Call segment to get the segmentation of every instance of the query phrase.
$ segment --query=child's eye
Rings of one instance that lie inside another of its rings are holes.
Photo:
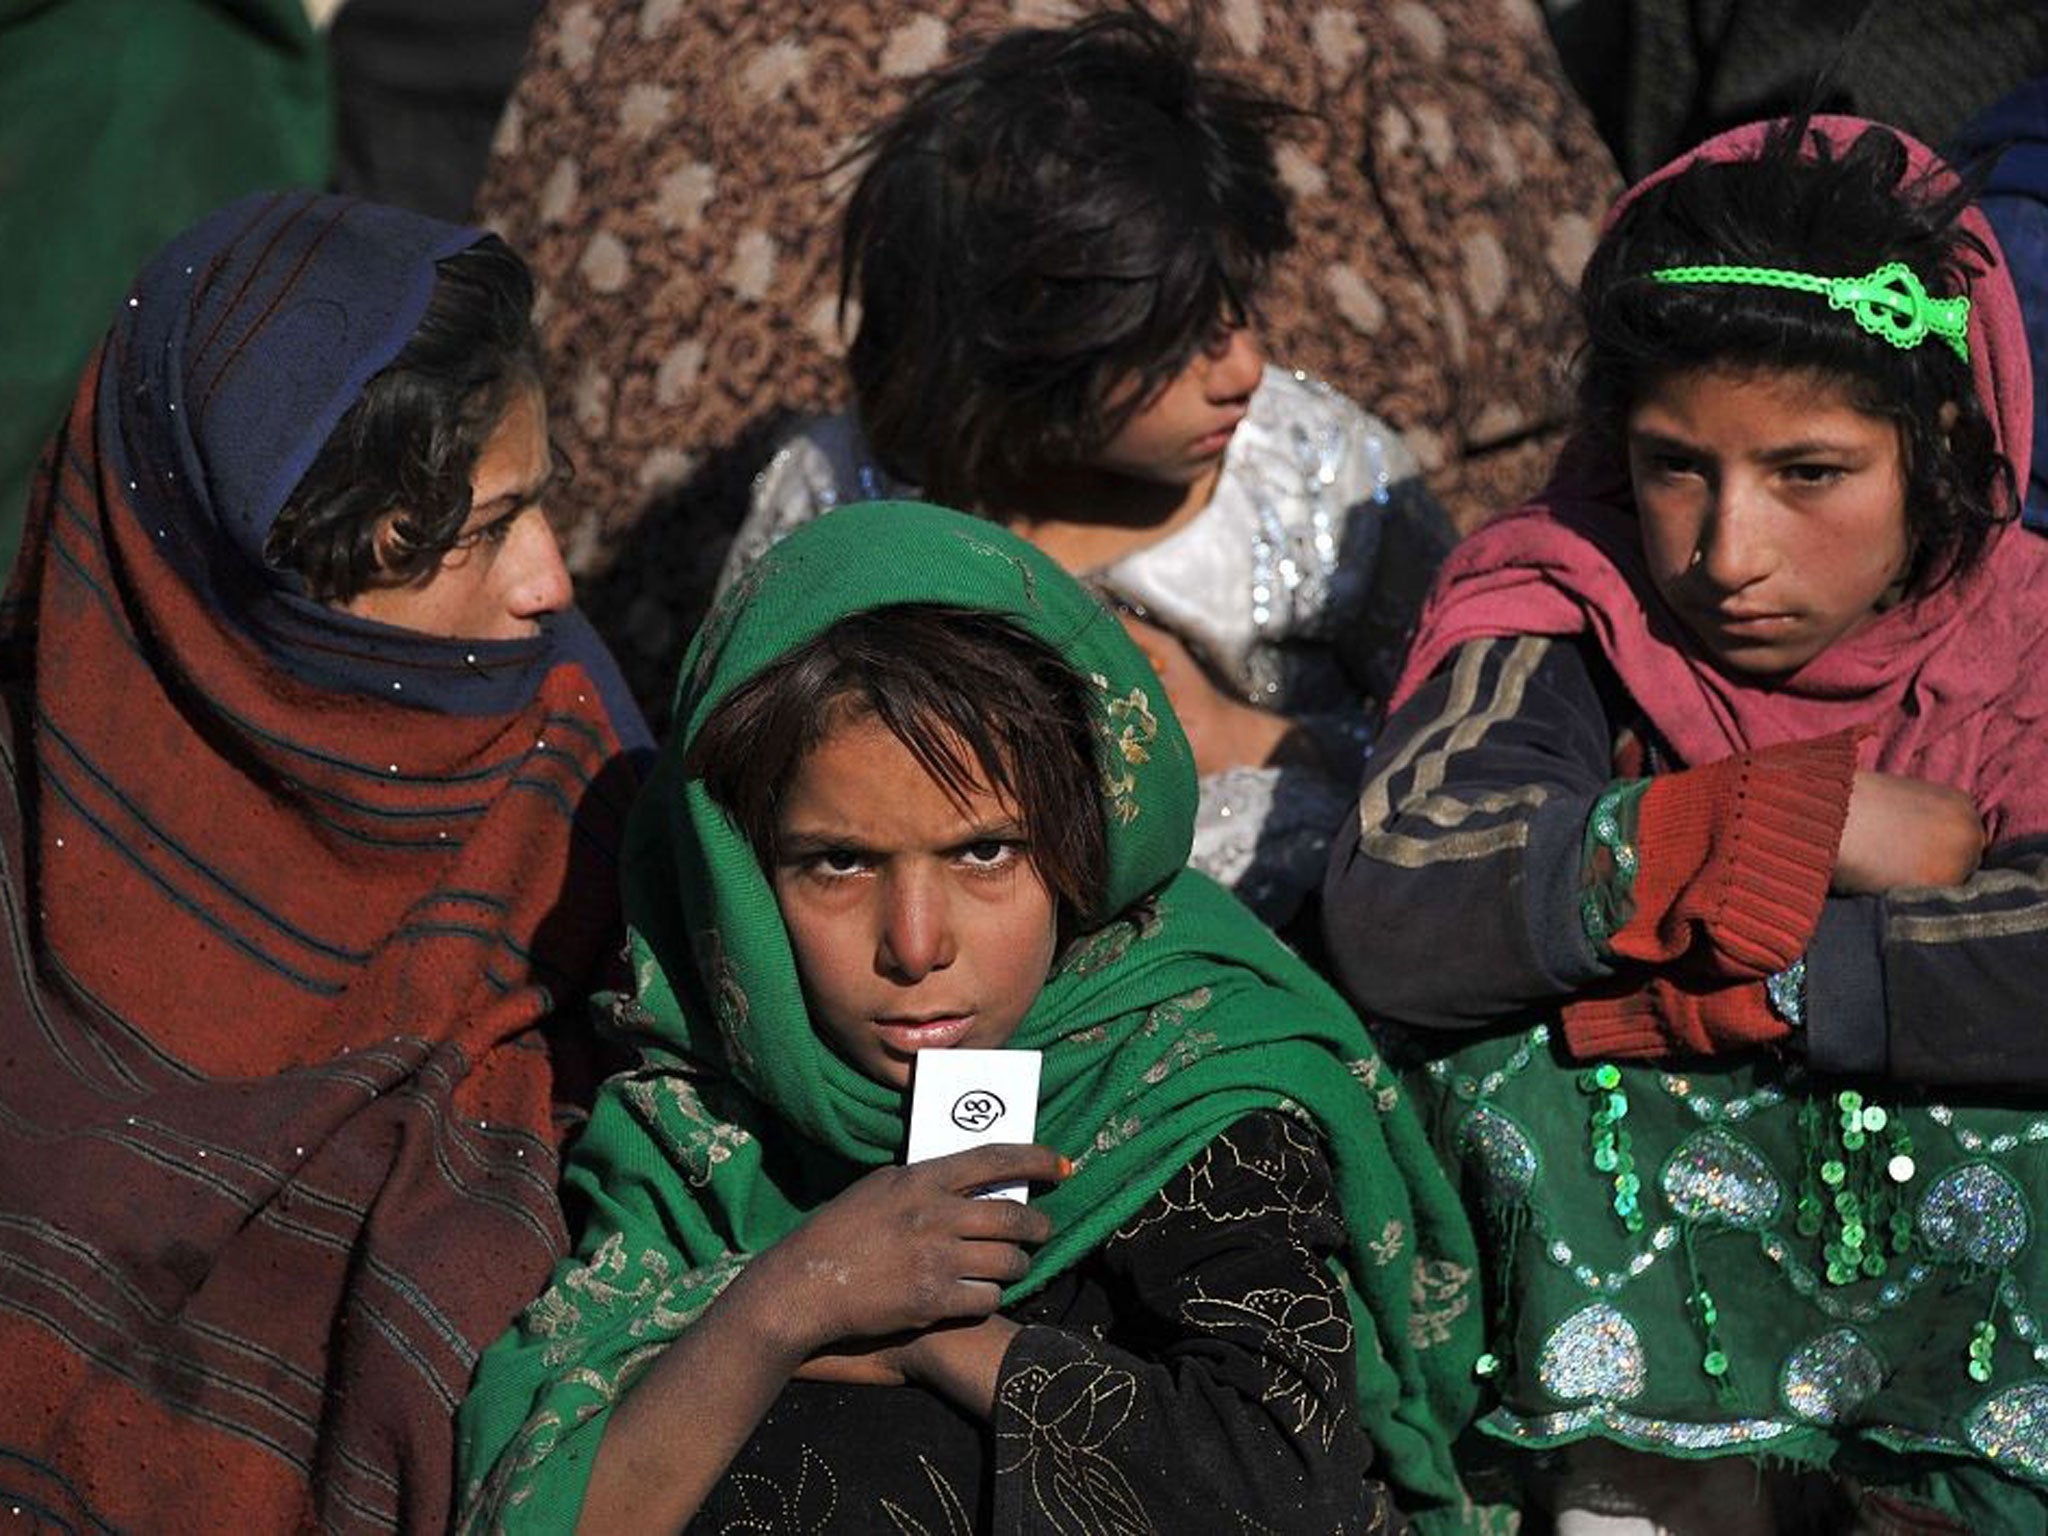
[[[844,879],[861,873],[868,867],[866,857],[854,848],[833,848],[812,853],[799,862],[802,873],[824,880]]]
[[[452,547],[460,550],[481,546],[501,546],[507,541],[514,526],[528,508],[522,507],[464,532],[456,538]]]
[[[1672,478],[1699,473],[1698,461],[1687,455],[1673,452],[1652,452],[1644,456],[1644,466],[1650,474],[1663,478]]]
[[[492,545],[504,545],[514,528],[533,504],[529,503],[514,511],[490,522],[478,531],[480,541]]]
[[[1847,472],[1843,466],[1820,463],[1798,463],[1786,466],[1783,472],[1788,479],[1797,485],[1828,485],[1839,481]]]
[[[959,853],[961,861],[969,867],[979,871],[1006,869],[1022,855],[1021,844],[997,839],[984,839],[964,846]]]

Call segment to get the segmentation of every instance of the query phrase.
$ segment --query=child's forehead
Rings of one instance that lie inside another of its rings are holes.
[[[976,772],[979,758],[975,745],[934,709],[914,707],[907,717],[886,716],[877,701],[854,688],[837,694],[824,706],[819,732],[803,756],[804,762],[818,755],[857,750],[878,753],[890,746],[920,761],[934,753],[943,760],[957,760],[968,772]],[[992,754],[1007,767],[1006,755],[999,739],[988,742]]]
[[[1657,373],[1644,380],[1632,402],[1632,414],[1702,402],[1722,403],[1739,396],[1805,411],[1843,410],[1888,423],[1891,417],[1877,408],[1878,388],[1873,382],[1852,371],[1808,365],[1787,365],[1743,357],[1732,357]]]
[[[835,716],[797,763],[779,806],[779,820],[800,832],[807,822],[918,832],[942,840],[1022,818],[1008,790],[993,786],[972,747],[936,718],[905,723],[902,731],[844,696],[828,707]]]

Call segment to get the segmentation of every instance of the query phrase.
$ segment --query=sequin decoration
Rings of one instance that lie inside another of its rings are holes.
[[[1665,1162],[1661,1177],[1662,1190],[1673,1211],[1684,1219],[1719,1222],[1742,1230],[1758,1230],[1772,1223],[1783,1202],[1783,1188],[1760,1154],[1744,1140],[1717,1129],[1698,1132],[1681,1143]]]
[[[1602,1302],[1581,1309],[1560,1323],[1545,1342],[1539,1359],[1538,1376],[1543,1389],[1567,1403],[1595,1399],[1606,1402],[1629,1401],[1642,1393],[1646,1383],[1646,1360],[1636,1328],[1619,1310]]]
[[[1786,1359],[1780,1375],[1780,1396],[1788,1408],[1801,1419],[1811,1423],[1832,1425],[1877,1393],[1884,1380],[1884,1367],[1873,1349],[1855,1329],[1841,1327],[1805,1343]]]
[[[1457,1136],[1460,1153],[1478,1164],[1491,1199],[1497,1203],[1514,1203],[1527,1198],[1539,1168],[1539,1156],[1532,1142],[1511,1117],[1491,1106],[1482,1105],[1475,1108],[1460,1125]]]
[[[2026,1245],[2031,1234],[2028,1210],[2021,1192],[2008,1176],[1990,1164],[1972,1163],[1956,1167],[1935,1180],[1922,1199],[1919,1212],[1920,1231],[1935,1251],[1944,1257],[1989,1266],[2007,1265]]]
[[[1986,1399],[1970,1412],[1964,1424],[1970,1444],[1988,1459],[2038,1481],[2048,1481],[2048,1383],[2033,1382],[2004,1390]]]
[[[1699,1423],[1647,1418],[1609,1407],[1600,1406],[1526,1418],[1498,1408],[1481,1420],[1484,1428],[1499,1437],[1534,1446],[1555,1446],[1584,1438],[1588,1431],[1603,1431],[1624,1444],[1686,1453],[1713,1452],[1761,1447],[1803,1429],[1793,1420],[1753,1419]]]

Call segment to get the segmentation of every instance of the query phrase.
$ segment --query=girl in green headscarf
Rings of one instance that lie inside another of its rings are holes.
[[[790,535],[725,596],[687,660],[670,743],[629,830],[626,892],[638,993],[614,1009],[642,1062],[607,1085],[567,1173],[571,1207],[586,1212],[578,1254],[484,1361],[462,1417],[466,1525],[478,1529],[863,1529],[908,1530],[1377,1529],[1403,1511],[1448,1525],[1464,1513],[1448,1442],[1467,1412],[1479,1313],[1470,1230],[1415,1120],[1352,1013],[1221,888],[1185,867],[1196,785],[1187,743],[1125,629],[1044,556],[988,524],[923,505],[848,508]],[[1040,1146],[991,1147],[899,1167],[914,1054],[955,1045],[1041,1050]],[[1031,1203],[972,1198],[984,1186],[1026,1179]]]

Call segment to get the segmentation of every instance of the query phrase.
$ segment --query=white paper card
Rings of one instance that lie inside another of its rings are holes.
[[[915,1060],[906,1162],[916,1163],[988,1143],[1025,1144],[1034,1140],[1042,1055],[1038,1050],[953,1048],[918,1051]],[[1026,1201],[1029,1186],[1021,1183],[987,1187],[978,1195]]]

